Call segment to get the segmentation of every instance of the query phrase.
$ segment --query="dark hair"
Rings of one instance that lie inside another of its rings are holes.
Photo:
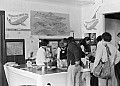
[[[82,45],[86,46],[87,45],[86,42],[87,41],[91,40],[90,39],[90,37],[85,37],[85,38],[81,40],[83,41],[79,44]]]
[[[65,43],[69,42],[67,40],[67,38],[63,38],[59,43],[59,47],[65,47],[64,44]]]
[[[85,36],[84,41],[88,41],[91,40],[90,37],[86,37]]]
[[[68,39],[68,43],[75,41],[74,37],[68,37],[67,41]]]
[[[96,38],[97,42],[98,42],[102,40],[102,36],[100,35]]]
[[[120,33],[120,32],[116,35],[119,37]]]
[[[67,38],[63,38],[62,40],[65,44],[66,42],[67,44],[68,40]]]
[[[84,37],[86,38],[82,39],[82,43],[81,41],[80,45],[83,45],[85,49],[86,52],[90,52],[91,48],[90,50],[90,44],[88,44],[85,42],[90,40],[90,37]]]
[[[46,39],[45,39],[41,40],[42,41],[38,44],[41,46],[38,47],[43,46],[47,46],[48,43],[49,45],[49,41]]]
[[[102,35],[102,39],[107,42],[110,42],[112,39],[112,37],[110,33],[106,32],[105,31]]]

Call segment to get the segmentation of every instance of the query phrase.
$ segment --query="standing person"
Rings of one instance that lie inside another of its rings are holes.
[[[115,66],[115,73],[118,85],[116,86],[120,86],[120,62],[118,62]],[[118,49],[120,53],[120,40],[118,43]],[[117,35],[120,39],[120,31]]]
[[[68,39],[68,43],[67,56],[68,69],[67,82],[67,86],[82,86],[80,85],[81,83],[81,65],[80,67],[82,54],[82,49],[78,46],[73,37],[69,37]]]
[[[120,53],[115,46],[111,43],[112,37],[110,33],[106,32],[105,31],[102,35],[102,41],[98,42],[97,47],[96,53],[95,60],[93,68],[94,71],[94,69],[98,64],[100,61],[101,60],[103,61],[101,62],[106,62],[108,60],[106,47],[104,46],[108,46],[108,49],[110,56],[109,56],[111,68],[111,78],[107,80],[109,81],[105,80],[107,79],[103,79],[99,78],[99,86],[106,86],[107,82],[108,82],[108,86],[116,86],[116,82],[114,68],[114,64],[118,63],[120,59]]]
[[[98,86],[98,78],[93,75],[93,72],[91,72],[91,77],[90,82],[91,80],[91,86]],[[90,64],[91,67],[91,71],[92,70],[95,58],[94,55],[91,59],[90,57],[91,62],[91,66]],[[102,40],[102,36],[100,35],[96,38],[97,42],[97,43],[101,41]],[[96,51],[95,50],[95,52],[96,52]],[[94,54],[95,54],[95,53],[94,52]]]
[[[38,51],[37,50],[36,60],[36,64],[39,65],[45,65],[44,62],[46,62],[46,56],[47,58],[46,52],[46,48],[49,43],[50,42],[46,39],[43,39],[39,45],[40,45]]]
[[[90,39],[91,41],[90,37],[85,37],[80,44],[81,47],[83,52],[87,55],[88,54],[91,52],[90,43]]]
[[[118,42],[118,49],[120,52],[120,40]],[[118,38],[120,39],[120,31],[117,35]]]
[[[57,67],[67,67],[67,38],[63,38],[59,43],[59,46],[57,50]]]
[[[80,46],[82,48],[82,52],[83,52],[85,58],[82,58],[82,60],[84,64],[85,65],[83,69],[89,69],[90,68],[89,64],[90,66],[90,61],[89,60],[92,54],[91,53],[91,49],[90,44],[91,40],[90,37],[84,37],[86,38],[82,39],[82,43],[81,41]],[[89,82],[90,76],[90,72],[83,72],[82,75],[82,82],[84,85],[85,86],[85,85],[90,86],[90,80]]]
[[[90,37],[85,37],[80,44],[81,47],[85,58],[87,59],[85,60],[90,60],[92,56],[93,53],[91,51],[91,41]]]

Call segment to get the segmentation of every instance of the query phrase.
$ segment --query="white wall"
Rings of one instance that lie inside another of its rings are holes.
[[[93,30],[87,30],[84,25],[85,21],[91,21],[93,16],[94,16],[95,7],[93,3],[92,5],[84,6],[81,7],[81,22],[82,34],[82,38],[84,38],[84,33],[96,33],[97,30],[91,29]]]
[[[82,6],[81,9],[81,17],[82,21],[81,19],[81,24],[82,28],[81,26],[82,30],[82,37],[84,37],[84,33],[87,33],[92,32],[90,33],[94,32],[98,35],[97,36],[101,34],[105,31],[105,21],[104,14],[108,13],[119,12],[120,12],[120,1],[118,0],[110,1],[112,0],[94,0],[97,2],[95,4],[87,6]],[[96,27],[98,29],[96,30],[86,30],[84,26],[84,21],[88,19],[90,19],[88,20],[92,19],[92,17],[95,13],[96,11],[96,18],[99,19],[99,22]]]
[[[30,11],[38,11],[51,12],[58,13],[69,14],[70,26],[70,30],[74,30],[74,36],[76,38],[81,38],[82,31],[81,30],[81,8],[82,7],[73,5],[59,4],[53,3],[43,2],[31,0],[0,0],[0,10],[5,10],[6,15],[8,15],[6,14],[10,12],[23,13],[29,13],[30,15]],[[5,34],[6,38],[10,38],[25,39],[25,50],[26,48],[25,53],[27,58],[29,53],[29,52],[34,49],[30,49],[30,51],[29,50],[28,48],[30,48],[31,43],[27,43],[31,38],[31,32],[29,31],[6,31]],[[42,36],[35,35],[37,36],[33,35],[32,34],[32,39],[34,39],[38,41],[38,39]],[[55,37],[53,36],[50,36],[46,37],[42,37],[43,38],[64,38],[63,36],[59,36]],[[5,26],[8,28],[10,28],[7,25]],[[71,32],[70,36],[72,36],[73,35]],[[38,48],[38,44],[35,45],[37,45],[36,47]],[[25,29],[29,29],[31,28],[27,28]],[[22,29],[21,27],[18,28]]]
[[[4,7],[7,13],[8,12],[24,12],[37,11],[52,12],[58,13],[69,14],[70,20],[70,29],[75,31],[75,38],[80,38],[81,36],[81,24],[80,19],[81,21],[81,13],[80,6],[68,5],[64,4],[66,5],[62,4],[55,4],[57,3],[53,4],[55,3],[52,4],[52,3],[36,2],[29,1],[29,2],[26,0],[6,0],[5,5],[5,7]],[[47,38],[49,38],[48,36]],[[52,38],[51,36],[50,38]],[[59,36],[58,38],[60,38]]]

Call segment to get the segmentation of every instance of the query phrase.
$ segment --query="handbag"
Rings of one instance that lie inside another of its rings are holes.
[[[98,65],[97,65],[93,71],[93,75],[99,78],[104,79],[110,79],[111,77],[111,72],[110,61],[109,57],[111,54],[109,50],[109,48],[106,43],[105,48],[106,46],[107,56],[108,60],[106,62],[102,62],[102,59],[100,60]]]

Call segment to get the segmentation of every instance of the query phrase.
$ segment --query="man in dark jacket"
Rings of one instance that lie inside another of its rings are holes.
[[[81,66],[80,66],[82,54],[82,50],[75,41],[73,37],[69,37],[68,40],[68,44],[67,55],[68,69],[67,84],[67,86],[82,86],[80,85],[81,83],[81,76],[80,78],[81,74]]]

